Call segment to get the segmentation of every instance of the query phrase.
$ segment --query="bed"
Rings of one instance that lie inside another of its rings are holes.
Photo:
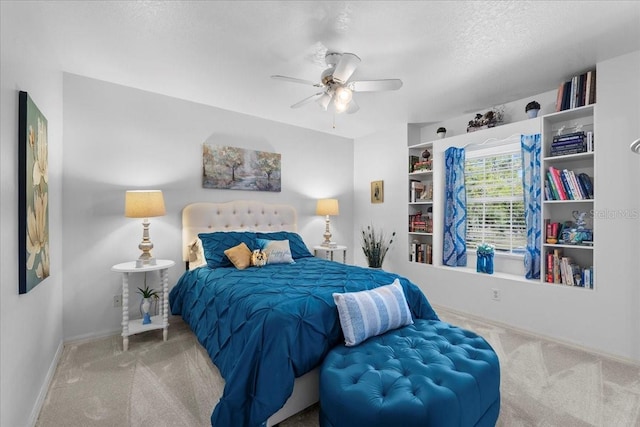
[[[389,284],[399,278],[413,317],[437,320],[437,316],[420,290],[405,278],[385,271],[346,265],[313,257],[297,232],[297,216],[294,208],[287,205],[270,205],[252,201],[236,201],[225,203],[197,203],[186,206],[183,211],[183,260],[194,259],[188,247],[200,236],[208,265],[193,269],[191,264],[178,281],[169,296],[172,314],[181,316],[194,332],[225,380],[224,394],[212,412],[211,423],[217,427],[256,426],[271,426],[319,400],[317,369],[330,349],[344,340],[332,294],[370,289]],[[258,239],[289,242],[292,261],[242,269],[237,268],[219,253],[221,249],[239,246],[244,243],[252,250]]]

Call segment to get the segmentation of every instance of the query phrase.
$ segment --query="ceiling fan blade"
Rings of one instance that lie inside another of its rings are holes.
[[[298,108],[304,105],[314,101],[322,96],[325,92],[319,92],[304,99],[292,105],[291,104],[291,108]]]
[[[324,85],[320,83],[316,83],[311,81],[297,78],[284,76],[280,75],[272,75],[271,78],[273,79],[286,81],[296,83],[314,86],[317,87],[323,87]]]
[[[335,82],[342,83],[346,83],[353,73],[360,62],[360,58],[356,55],[351,53],[343,53],[339,61],[336,65],[333,74],[333,78]]]
[[[323,110],[326,111],[330,102],[331,102],[332,97],[329,93],[325,92],[324,91],[323,95],[316,100]]]
[[[355,99],[352,99],[349,104],[346,110],[347,115],[348,114],[352,114],[356,112],[360,109],[359,105],[356,103]]]
[[[365,92],[384,91],[397,90],[401,88],[403,84],[401,80],[397,79],[380,79],[382,80],[358,81],[350,82],[348,86],[352,91],[357,92]]]

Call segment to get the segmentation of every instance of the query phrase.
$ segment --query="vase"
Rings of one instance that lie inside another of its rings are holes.
[[[483,254],[477,253],[477,272],[482,273],[493,274],[494,270],[493,261],[493,254]]]
[[[143,317],[142,323],[143,325],[152,323],[151,322],[151,318],[149,312],[151,304],[149,300],[149,298],[143,298],[141,306]]]
[[[533,118],[537,117],[539,110],[540,109],[531,109],[526,112],[528,118]]]

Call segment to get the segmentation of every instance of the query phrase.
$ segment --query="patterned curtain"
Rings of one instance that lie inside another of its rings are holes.
[[[443,254],[443,264],[447,266],[467,266],[466,241],[466,195],[464,179],[465,149],[461,148],[449,147],[445,153],[445,208]]]
[[[540,279],[541,257],[541,177],[541,164],[540,160],[541,152],[541,138],[539,133],[533,135],[522,135],[521,140],[523,183],[523,189],[525,213],[525,222],[527,230],[527,244],[524,258],[525,272],[526,279]]]

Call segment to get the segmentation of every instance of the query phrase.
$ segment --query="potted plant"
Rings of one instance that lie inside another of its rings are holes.
[[[367,260],[369,267],[374,268],[381,269],[385,257],[396,233],[393,232],[390,239],[387,239],[383,231],[376,231],[373,226],[367,226],[366,230],[362,229],[361,243],[363,251]]]
[[[537,115],[540,109],[540,104],[536,101],[531,101],[526,105],[525,110],[529,118],[533,118],[537,117]]]
[[[159,297],[158,292],[154,289],[150,289],[146,284],[144,288],[138,288],[138,292],[143,298],[141,302],[141,311],[143,318],[142,324],[147,324],[151,323],[151,319],[149,311],[151,304],[150,299],[153,298],[157,300]]]

